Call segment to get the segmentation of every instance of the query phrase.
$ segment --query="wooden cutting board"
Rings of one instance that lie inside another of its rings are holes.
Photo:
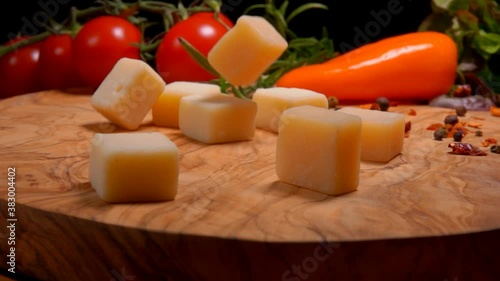
[[[109,204],[100,200],[89,183],[88,174],[89,145],[94,133],[113,133],[126,131],[115,126],[91,108],[89,95],[48,91],[15,97],[0,101],[0,181],[5,184],[9,167],[16,167],[16,215],[18,222],[18,265],[27,272],[46,278],[62,272],[65,259],[47,260],[35,270],[36,256],[68,255],[69,250],[84,251],[82,245],[97,243],[99,251],[90,246],[95,257],[102,250],[103,259],[112,259],[111,251],[126,252],[128,257],[146,259],[147,253],[132,245],[148,248],[144,235],[155,241],[168,239],[192,241],[194,246],[201,241],[227,246],[223,241],[250,241],[254,243],[306,243],[361,241],[425,237],[438,237],[500,229],[500,154],[488,153],[487,157],[452,155],[448,146],[451,140],[435,141],[428,125],[442,123],[446,115],[453,113],[450,109],[415,105],[391,107],[391,111],[404,113],[412,127],[401,154],[387,164],[362,163],[358,191],[334,197],[279,182],[275,172],[275,149],[277,135],[259,129],[252,141],[213,145],[206,145],[183,136],[178,130],[153,126],[150,114],[138,131],[159,131],[169,136],[182,152],[177,199],[169,202],[136,204]],[[472,132],[462,140],[477,146],[487,137],[500,140],[500,119],[487,112],[469,112],[459,120],[480,122],[484,137],[476,137]],[[0,192],[1,217],[6,220],[7,192]],[[104,267],[92,269],[109,274],[103,280],[109,280],[113,270]],[[131,264],[125,257],[116,257],[118,264]],[[122,248],[111,250],[105,248],[120,244]],[[86,231],[93,236],[82,242]],[[2,242],[2,252],[9,249]],[[5,267],[5,254],[0,259]],[[61,240],[70,239],[61,246]],[[413,109],[417,115],[408,114]],[[87,276],[94,276],[90,269]]]

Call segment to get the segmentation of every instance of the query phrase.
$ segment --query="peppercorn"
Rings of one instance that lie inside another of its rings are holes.
[[[500,154],[500,145],[493,145],[490,147],[490,151],[493,153]]]
[[[434,139],[440,141],[447,136],[448,132],[445,128],[442,127],[434,131]]]
[[[458,116],[465,116],[466,112],[467,112],[467,110],[465,106],[461,105],[462,106],[457,106],[455,109],[456,112]]]
[[[339,102],[337,98],[332,96],[328,97],[328,100],[329,108],[333,108],[334,109],[338,106]]]
[[[459,122],[457,115],[449,115],[445,117],[444,122],[446,124],[450,124],[452,126]]]
[[[462,142],[461,141],[463,137],[463,133],[460,131],[456,131],[453,135],[453,137],[454,141],[458,142]]]
[[[390,104],[389,100],[385,97],[380,97],[376,99],[376,103],[378,104],[381,111],[387,111],[390,106]]]
[[[475,131],[475,136],[480,137],[484,136],[483,135],[482,131],[478,130]]]

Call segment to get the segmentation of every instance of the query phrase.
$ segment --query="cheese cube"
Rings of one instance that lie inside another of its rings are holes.
[[[288,46],[287,42],[264,17],[244,15],[239,17],[234,26],[226,33],[222,36],[209,52],[207,58],[212,67],[231,84],[239,86],[249,86],[256,82],[259,77],[269,68],[269,66],[281,56]]]
[[[296,88],[290,88],[274,87],[272,88],[263,88],[257,89],[253,95],[252,100],[257,103],[256,127],[259,128],[277,133],[278,129],[279,119],[283,111],[290,108],[302,105],[310,105],[323,108],[329,108],[328,100],[326,96],[322,94],[309,90]]]
[[[91,147],[89,169],[89,177],[91,185],[102,200],[113,203],[159,201],[172,200],[176,197],[179,171],[179,152],[177,146],[167,137],[159,132],[143,133],[134,133],[96,134],[92,140]]]
[[[179,128],[179,107],[180,99],[185,96],[200,94],[212,94],[221,93],[220,87],[213,84],[194,82],[175,81],[166,85],[162,93],[152,107],[152,115],[154,124],[158,126],[170,127],[175,128]]]
[[[113,68],[93,94],[91,100],[91,104],[95,110],[99,112],[111,122],[117,125],[130,130],[134,130],[138,128],[147,114],[151,109],[156,100],[165,87],[165,83],[157,72],[144,61],[136,59],[122,58],[117,62]]]
[[[330,195],[339,195],[356,190],[359,184],[361,137],[361,119],[357,116],[307,105],[286,109],[281,116],[276,151],[276,172],[279,179],[284,182]]]
[[[257,109],[256,104],[252,101],[222,94],[211,94],[209,95],[194,95],[182,98],[180,102],[179,113],[179,127],[182,133],[191,138],[208,144],[234,142],[235,141],[243,141],[252,139],[255,133],[255,117]]]
[[[338,110],[340,112],[351,114],[358,116],[362,119],[362,140],[361,161],[384,162],[388,162],[402,152],[404,140],[405,124],[405,115],[400,113],[364,109],[353,107],[344,107]]]

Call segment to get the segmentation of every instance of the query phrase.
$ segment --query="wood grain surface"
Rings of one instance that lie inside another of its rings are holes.
[[[426,126],[442,122],[451,109],[413,105],[392,107],[391,111],[406,113],[413,126],[401,154],[387,164],[362,163],[359,189],[354,192],[334,197],[303,189],[280,182],[275,173],[276,134],[259,130],[251,141],[226,144],[206,145],[183,136],[178,130],[153,126],[150,114],[138,131],[159,131],[168,135],[180,149],[181,157],[178,194],[175,200],[161,203],[109,204],[100,200],[90,185],[88,177],[89,142],[95,133],[127,132],[109,123],[90,107],[90,95],[79,95],[47,90],[0,101],[0,180],[6,183],[8,167],[16,167],[17,265],[21,271],[45,280],[121,280],[116,275],[127,271],[138,280],[326,280],[332,277],[352,276],[349,270],[329,267],[328,263],[347,264],[351,250],[356,251],[366,245],[366,257],[376,257],[393,264],[408,263],[392,273],[396,281],[415,268],[414,260],[427,250],[430,255],[424,262],[437,262],[446,255],[445,249],[453,249],[458,244],[473,251],[478,240],[484,241],[500,228],[500,154],[490,154],[480,157],[452,155],[448,146],[450,139],[435,141]],[[487,112],[469,112],[461,120],[482,123],[483,138],[468,134],[463,141],[478,145],[487,137],[500,139],[500,118],[492,116]],[[451,262],[441,267],[444,271],[422,272],[420,276],[452,280],[464,272],[460,265],[471,252],[464,251],[455,254],[464,258],[458,264]],[[333,252],[340,253],[323,264],[317,258],[314,273],[327,279],[287,272],[293,264],[313,266],[313,257],[331,257]],[[405,246],[396,241],[412,241],[410,253],[399,259],[393,256]],[[6,221],[7,191],[0,192],[1,220]],[[374,266],[364,270],[391,276],[388,271]],[[488,267],[484,274],[492,274],[490,264],[477,264],[475,268]],[[92,266],[81,266],[89,260],[101,260]],[[0,261],[5,269],[6,257],[2,253]],[[1,243],[2,252],[7,252],[7,245]],[[382,252],[393,253],[392,257],[385,257]],[[416,116],[408,115],[410,109],[415,110]],[[453,234],[452,240],[440,240]],[[365,280],[360,274],[355,280]],[[239,268],[245,263],[249,268]],[[220,269],[227,269],[221,276]]]

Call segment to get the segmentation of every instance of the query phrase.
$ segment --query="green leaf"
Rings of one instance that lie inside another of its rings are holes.
[[[292,39],[289,43],[289,45],[288,45],[290,49],[297,48],[311,47],[317,45],[319,41],[315,38],[312,37],[308,38],[300,38]]]
[[[427,31],[425,30],[443,32],[451,25],[452,21],[452,17],[447,14],[443,14],[433,13],[424,18],[424,19],[420,24],[418,28],[418,31]]]
[[[500,48],[500,34],[493,33],[489,33],[482,30],[479,33],[479,34],[477,42],[480,49],[486,53],[490,55],[499,52]]]
[[[436,12],[447,12],[451,15],[454,15],[457,11],[462,10],[468,10],[469,8],[469,1],[467,0],[433,0],[432,3],[433,10]]]
[[[183,38],[179,36],[179,41],[182,46],[195,61],[203,68],[207,71],[214,75],[218,77],[220,77],[219,73],[211,66],[207,59],[203,54],[187,41]]]
[[[475,32],[479,32],[479,21],[478,17],[477,17],[469,11],[465,10],[459,10],[461,11],[457,11],[456,16],[460,25],[463,27],[461,28],[465,30],[469,29]]]
[[[308,3],[300,6],[293,11],[287,16],[286,21],[288,24],[294,18],[298,15],[302,13],[307,10],[312,9],[319,9],[328,10],[328,6],[325,5],[320,3]]]
[[[281,14],[285,15],[289,4],[289,1],[284,1],[280,7],[279,10]]]

